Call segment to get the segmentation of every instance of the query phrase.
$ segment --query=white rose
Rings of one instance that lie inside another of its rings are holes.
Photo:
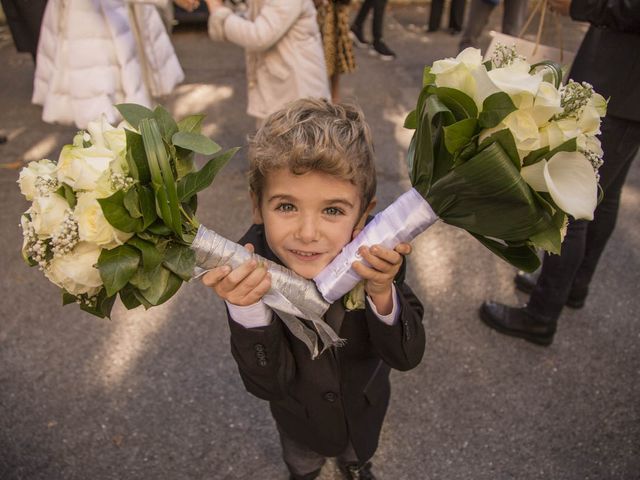
[[[488,96],[499,91],[497,87],[493,84],[487,74],[486,68],[482,63],[482,58],[480,50],[471,47],[460,52],[456,58],[448,58],[434,62],[430,71],[436,77],[435,82],[438,87],[444,87],[451,88],[462,91],[474,100],[479,110],[481,110],[484,99]]]
[[[30,162],[27,167],[25,167],[20,171],[18,182],[20,190],[27,200],[32,201],[38,194],[35,184],[38,177],[45,177],[53,180],[56,179],[56,164],[47,159],[42,159],[44,160]]]
[[[581,132],[587,135],[596,135],[600,133],[600,127],[601,119],[597,107],[590,102],[581,110],[578,120],[578,126]]]
[[[509,129],[512,134],[521,160],[530,152],[539,148],[541,144],[539,130],[534,118],[530,114],[530,109],[518,110],[511,113],[506,117],[496,126],[482,131],[479,137],[480,142],[499,130]]]
[[[110,164],[115,158],[115,154],[109,149],[95,145],[88,148],[80,148],[70,145],[66,145],[62,150],[58,163],[58,180],[69,185],[75,190],[94,190],[98,181],[103,174],[108,173]]]
[[[78,229],[80,241],[90,242],[100,246],[106,249],[111,249],[126,242],[134,234],[123,232],[113,227],[105,218],[101,207],[96,198],[95,193],[87,192],[78,195],[77,204],[74,211],[74,216],[78,223]]]
[[[116,128],[109,124],[105,115],[103,115],[99,121],[89,122],[87,129],[91,137],[93,145],[110,149],[117,155],[123,155],[126,147],[126,134],[124,128],[121,124]]]
[[[504,67],[493,69],[487,73],[489,77],[499,90],[508,94],[517,108],[529,108],[533,106],[534,99],[539,90],[543,78],[541,73],[529,74],[530,65],[524,61],[518,60],[513,63]]]
[[[541,127],[548,123],[551,118],[555,115],[563,112],[563,108],[561,105],[561,95],[554,85],[544,81],[540,83],[538,91],[534,99],[530,114],[534,119],[539,127]]]
[[[589,151],[595,153],[598,157],[603,157],[604,153],[600,141],[596,136],[579,135],[577,139],[577,145],[579,150],[585,151]]]
[[[540,129],[540,147],[547,146],[552,150],[560,145],[570,139],[579,137],[581,134],[576,118],[570,117],[559,120],[555,120],[549,123]]]
[[[45,270],[44,274],[50,281],[74,295],[86,294],[93,295],[99,291],[103,284],[99,271],[95,266],[101,253],[101,248],[95,245],[80,241],[72,251],[65,255],[54,257]]]
[[[525,181],[536,191],[549,192],[552,198],[561,210],[577,219],[592,220],[597,203],[597,179],[593,167],[587,158],[579,152],[558,152],[549,160],[542,160],[532,165],[521,168],[521,174]]]
[[[36,197],[33,201],[32,207],[27,211],[31,216],[33,229],[39,237],[50,237],[61,225],[64,221],[69,210],[69,205],[65,199],[57,194],[53,193],[43,197]]]

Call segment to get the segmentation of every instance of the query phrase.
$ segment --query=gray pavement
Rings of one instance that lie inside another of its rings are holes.
[[[42,124],[40,109],[30,104],[33,69],[29,55],[16,55],[4,29],[0,34],[0,133],[8,135],[9,143],[0,146],[1,261],[0,362],[0,480],[119,479],[285,479],[276,432],[265,403],[245,393],[229,351],[228,331],[221,302],[198,283],[186,285],[168,304],[150,311],[126,311],[118,304],[111,320],[94,319],[72,306],[62,308],[57,289],[37,271],[21,263],[19,216],[27,207],[16,186],[17,167],[25,161],[57,156],[62,145],[70,140],[75,128]],[[618,225],[603,258],[586,309],[564,312],[554,344],[547,349],[497,334],[478,321],[477,308],[488,297],[515,304],[527,300],[512,287],[513,268],[498,260],[465,233],[439,223],[416,240],[408,279],[426,305],[427,351],[422,365],[408,373],[393,373],[393,398],[374,462],[380,479],[485,480],[504,479],[631,480],[640,478],[640,301],[637,294],[640,266],[640,164],[634,163],[625,188]],[[410,134],[402,129],[402,120],[415,101],[424,64],[456,53],[457,38],[443,32],[428,36],[421,31],[427,17],[425,6],[391,7],[386,40],[400,54],[396,62],[382,62],[358,50],[358,71],[344,78],[344,96],[359,101],[372,125],[377,148],[380,206],[386,205],[408,187],[404,157]],[[177,31],[173,39],[188,78],[171,97],[162,100],[175,115],[207,112],[205,131],[225,146],[243,145],[255,122],[244,114],[246,101],[242,50],[209,42],[203,30]],[[232,238],[239,238],[250,222],[243,151],[200,198],[200,221]],[[565,21],[566,46],[576,46],[584,27]],[[331,462],[322,472],[322,480],[339,478]]]

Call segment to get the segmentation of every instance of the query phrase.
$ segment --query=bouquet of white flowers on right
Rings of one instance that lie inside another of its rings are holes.
[[[568,217],[592,220],[598,197],[598,169],[602,163],[602,150],[596,135],[600,133],[600,120],[606,111],[606,102],[590,85],[571,82],[561,87],[562,70],[550,61],[531,65],[512,48],[499,46],[490,60],[484,63],[479,49],[467,48],[456,57],[437,61],[424,71],[423,86],[415,110],[408,115],[404,126],[415,130],[408,153],[409,174],[413,188],[373,219],[333,262],[314,279],[325,299],[332,302],[353,288],[360,280],[351,267],[361,245],[380,244],[392,248],[399,242],[410,241],[438,219],[467,231],[493,252],[516,267],[530,272],[540,266],[536,248],[559,254]]]

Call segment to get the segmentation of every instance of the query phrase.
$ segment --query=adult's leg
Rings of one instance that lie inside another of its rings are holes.
[[[363,27],[364,22],[369,12],[373,7],[376,0],[364,0],[352,25],[357,29],[361,31]]]
[[[603,189],[604,195],[602,202],[598,206],[594,215],[597,221],[590,222],[587,228],[586,242],[584,258],[575,276],[570,295],[573,298],[585,299],[587,295],[590,283],[602,253],[615,227],[619,208],[621,193],[629,169],[638,152],[640,145],[640,122],[632,122],[610,116],[604,119],[602,126],[602,145],[605,152],[605,162],[600,169],[600,184]]]
[[[465,8],[466,0],[451,0],[451,4],[449,22],[449,28],[458,32],[462,30],[464,19],[464,12]]]
[[[527,13],[528,0],[504,0],[503,5],[504,11],[502,25],[502,32],[509,35],[518,36],[524,24]]]
[[[373,37],[374,44],[381,41],[383,37],[384,19],[384,14],[387,3],[387,0],[374,0],[373,23],[372,29]]]
[[[432,0],[431,4],[429,17],[428,24],[428,31],[436,31],[440,29],[443,10],[444,4],[444,0]]]
[[[568,298],[579,300],[586,296],[589,284],[605,245],[615,226],[621,190],[631,163],[638,151],[640,131],[640,123],[628,121],[609,116],[605,118],[602,124],[602,146],[605,153],[605,162],[600,169],[600,183],[604,193],[604,198],[594,213],[594,221],[573,221],[569,225],[560,256],[545,254],[541,273],[527,305],[527,311],[543,319],[555,322],[559,316]]]
[[[489,18],[495,7],[495,5],[488,3],[484,0],[471,0],[470,12],[468,17],[467,24],[463,31],[462,37],[459,45],[459,49],[462,50],[468,47],[478,47],[478,40],[488,22]]]
[[[282,448],[283,459],[290,473],[292,480],[313,480],[318,476],[325,462],[325,457],[315,452],[304,445],[297,442],[286,434],[276,422]]]

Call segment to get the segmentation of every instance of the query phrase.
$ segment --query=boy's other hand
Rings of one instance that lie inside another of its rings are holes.
[[[260,300],[268,291],[271,285],[271,277],[265,266],[260,264],[255,259],[251,259],[233,270],[228,266],[217,267],[208,272],[203,276],[202,281],[204,285],[213,289],[216,294],[226,301],[234,305],[241,306],[246,306],[254,304]],[[254,249],[251,244],[246,244],[245,248],[253,254]]]
[[[392,283],[402,264],[403,256],[410,254],[412,249],[410,244],[406,243],[400,243],[392,250],[379,245],[375,245],[370,247],[362,246],[358,251],[361,256],[370,266],[366,266],[364,263],[357,261],[353,263],[353,267],[356,273],[362,277],[365,281],[365,290],[367,294],[376,307],[376,309],[380,315],[387,315],[391,312],[393,307],[392,290]]]

